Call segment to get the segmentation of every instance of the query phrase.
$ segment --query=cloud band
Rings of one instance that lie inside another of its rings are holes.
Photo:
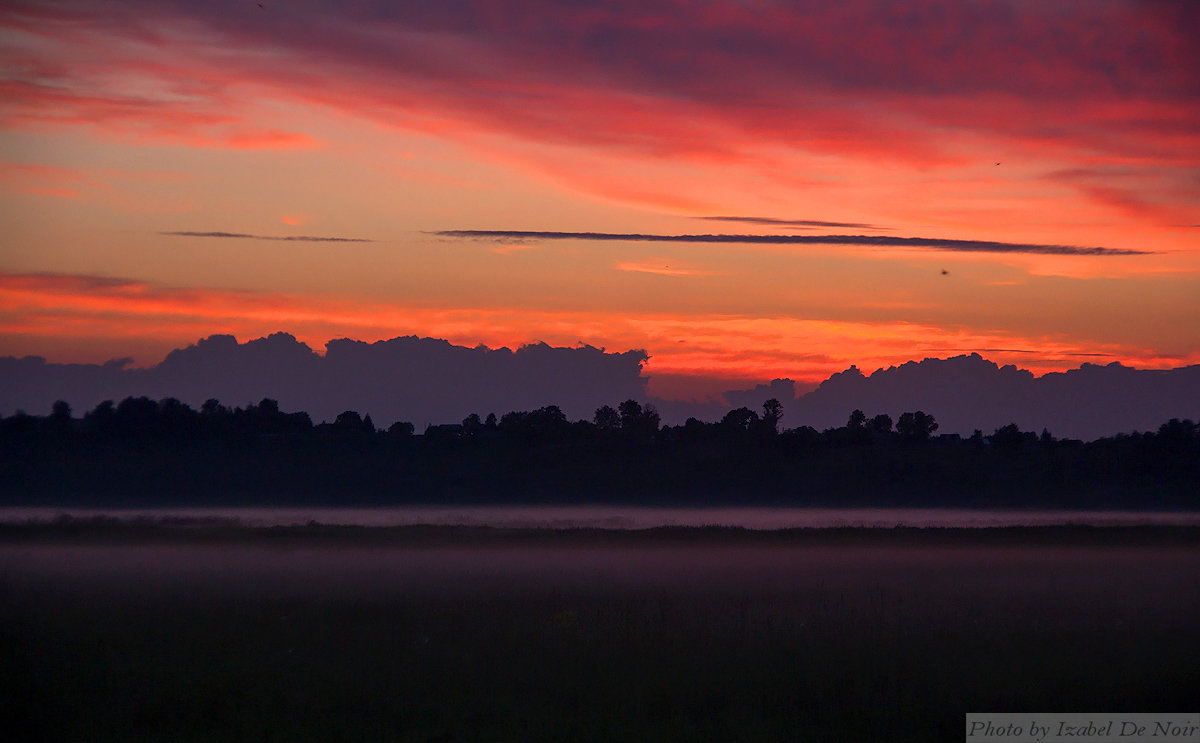
[[[741,244],[791,245],[814,244],[921,248],[957,252],[1099,256],[1146,255],[1154,251],[1066,245],[1017,243],[939,238],[862,235],[740,235],[726,234],[666,235],[631,233],[569,232],[492,230],[445,230],[434,233],[442,237],[539,240],[574,240]]]

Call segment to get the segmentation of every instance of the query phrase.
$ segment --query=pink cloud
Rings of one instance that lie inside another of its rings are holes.
[[[9,62],[39,74],[6,89],[10,122],[99,122],[114,128],[132,127],[204,146],[313,146],[305,134],[264,129],[246,134],[237,103],[249,86],[286,99],[321,103],[402,126],[503,132],[537,142],[556,142],[664,157],[754,159],[754,144],[764,140],[817,153],[878,157],[912,163],[953,162],[963,157],[943,145],[945,127],[967,130],[1017,148],[1052,142],[1079,158],[1100,152],[1197,158],[1200,139],[1195,130],[1200,86],[1191,71],[1199,67],[1197,12],[1176,3],[982,4],[930,0],[902,5],[869,1],[751,6],[734,3],[615,3],[599,9],[548,1],[499,14],[489,2],[340,7],[300,1],[262,11],[245,3],[145,3],[132,0],[112,7],[69,4],[55,10],[16,2],[2,20],[35,35],[46,48],[87,43],[91,64],[110,76],[131,75],[171,83],[168,96],[87,95],[99,86],[76,66],[54,66],[35,51],[8,51]]]

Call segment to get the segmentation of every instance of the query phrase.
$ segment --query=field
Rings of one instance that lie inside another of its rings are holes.
[[[661,529],[641,531],[530,531],[477,528],[239,528],[218,524],[120,524],[101,521],[0,527],[0,710],[13,740],[106,741],[843,740],[960,740],[965,711],[1178,711],[1193,708],[1200,692],[1200,530],[1192,528],[839,529],[753,532],[736,529]]]

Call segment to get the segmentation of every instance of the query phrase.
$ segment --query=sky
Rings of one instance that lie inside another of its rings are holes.
[[[971,353],[1041,372],[1115,361],[1145,369],[1200,364],[1200,2],[914,0],[910,2],[538,1],[324,2],[319,0],[40,2],[5,1],[0,12],[0,355],[40,355],[57,362],[99,362],[126,356],[143,366],[215,332],[249,339],[284,330],[319,350],[333,337],[371,341],[412,334],[493,347],[535,342],[646,350],[650,395],[698,399],[721,389],[786,377],[809,386],[853,364],[867,371],[916,359]]]

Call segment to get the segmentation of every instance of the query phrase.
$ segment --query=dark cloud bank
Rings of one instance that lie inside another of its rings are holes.
[[[950,239],[946,238],[904,237],[872,235],[763,235],[707,234],[664,235],[658,234],[498,230],[445,230],[434,233],[442,237],[467,238],[537,240],[568,240],[700,243],[787,245],[821,244],[826,245],[847,245],[867,247],[902,247],[961,252],[1098,256],[1148,255],[1154,252],[1134,249]]]
[[[695,218],[700,220],[787,227],[798,229],[809,229],[817,227],[825,227],[882,230],[889,228],[863,223],[857,223],[811,220],[784,219],[778,218],[751,216],[703,216]]]
[[[413,422],[421,431],[427,423],[457,422],[472,412],[482,415],[557,405],[572,419],[590,419],[596,407],[632,398],[656,404],[666,423],[682,423],[689,415],[711,422],[735,407],[757,408],[772,396],[785,404],[784,427],[807,425],[820,429],[843,425],[852,409],[898,417],[902,412],[922,410],[938,418],[941,432],[971,433],[976,427],[987,433],[1013,422],[1025,430],[1049,429],[1055,436],[1092,439],[1121,432],[1152,430],[1171,417],[1200,419],[1200,365],[1170,370],[1138,370],[1116,364],[1092,365],[1039,377],[1010,365],[1001,367],[975,354],[908,363],[864,376],[856,367],[832,376],[814,390],[796,398],[792,380],[775,380],[752,389],[726,392],[722,401],[689,404],[647,398],[641,370],[645,352],[609,353],[593,347],[558,348],[536,343],[516,350],[460,347],[441,340],[411,336],[373,343],[344,339],[328,342],[324,357],[289,335],[281,333],[244,343],[220,334],[173,352],[154,368],[130,369],[123,360],[102,365],[52,364],[39,357],[0,357],[0,413],[9,415],[17,410],[46,415],[55,399],[66,399],[79,415],[103,400],[130,396],[175,397],[197,408],[210,397],[232,406],[254,403],[266,397],[278,400],[284,411],[305,410],[317,420],[331,420],[346,409],[369,415],[384,428],[398,419]]]
[[[927,359],[877,371],[867,376],[854,367],[834,375],[796,402],[796,417],[788,425],[811,421],[814,426],[844,425],[849,409],[860,408],[869,415],[882,412],[897,418],[902,411],[923,410],[934,415],[940,423],[940,432],[968,433],[977,428],[988,434],[1004,424],[1015,423],[1023,430],[1049,429],[1056,436],[1089,440],[1121,432],[1154,430],[1170,418],[1200,419],[1200,364],[1171,370],[1137,370],[1115,362],[1104,366],[1087,363],[1073,370],[1036,377],[1030,372],[1011,365],[1001,367],[974,354],[944,359]]]
[[[371,343],[342,339],[330,341],[323,356],[285,332],[240,344],[232,335],[214,335],[186,348],[173,351],[159,364],[148,369],[126,369],[121,361],[100,365],[49,364],[37,357],[0,359],[0,409],[10,414],[17,408],[40,413],[60,397],[81,413],[103,399],[119,400],[126,396],[175,397],[195,407],[212,397],[229,406],[245,405],[268,397],[278,400],[282,409],[308,411],[315,420],[332,420],[345,409],[370,415],[384,427],[397,420],[411,421],[421,430],[426,423],[457,422],[470,413],[506,412],[558,404],[569,417],[590,419],[596,406],[644,396],[645,380],[639,375],[645,352],[606,353],[593,347],[557,348],[538,343],[515,350],[457,347],[446,341],[412,336]]]

